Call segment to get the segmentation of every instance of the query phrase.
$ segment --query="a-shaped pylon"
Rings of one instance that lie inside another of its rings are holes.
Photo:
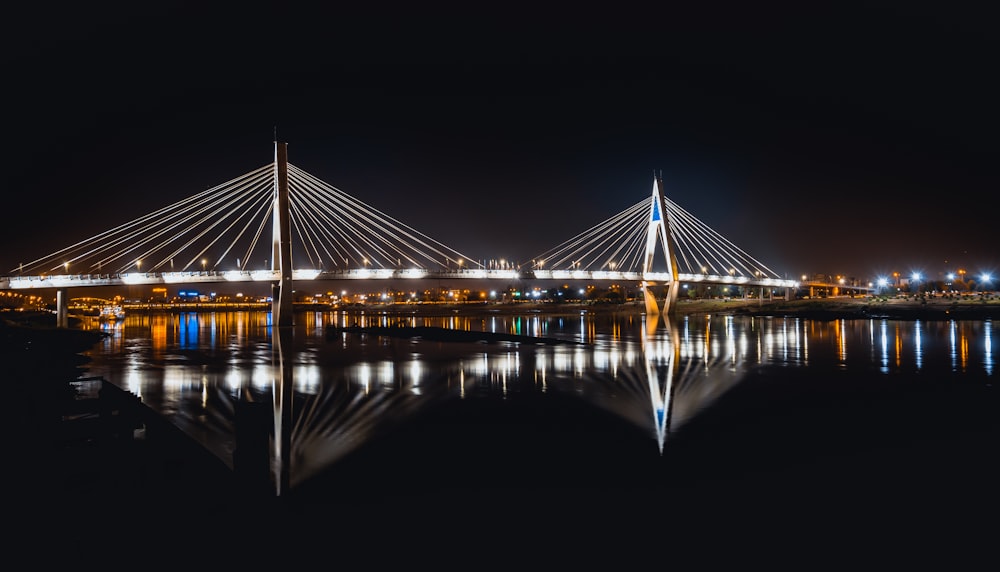
[[[663,192],[662,176],[654,176],[652,192],[650,216],[647,234],[646,252],[643,264],[643,273],[644,279],[642,285],[647,316],[658,316],[661,312],[665,315],[672,315],[679,288],[678,270],[671,235],[669,231],[669,223],[665,207],[666,203]],[[652,271],[652,265],[656,252],[656,248],[658,239],[669,269],[670,277],[666,296],[661,310],[652,288],[657,284],[644,278]]]

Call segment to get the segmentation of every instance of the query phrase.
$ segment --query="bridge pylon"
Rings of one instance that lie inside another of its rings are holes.
[[[275,141],[274,184],[275,191],[273,209],[272,260],[272,270],[279,270],[279,280],[272,284],[272,324],[281,328],[294,325],[292,275],[290,211],[287,160],[287,143]]]
[[[656,253],[657,242],[661,244],[671,278],[668,284],[668,290],[661,309],[652,288],[656,283],[646,280],[642,281],[646,312],[650,316],[657,316],[661,313],[668,316],[674,314],[679,285],[678,267],[674,251],[673,242],[669,229],[669,223],[663,189],[662,176],[656,175],[653,183],[649,224],[647,232],[646,252],[643,264],[643,276],[652,271],[652,266]]]

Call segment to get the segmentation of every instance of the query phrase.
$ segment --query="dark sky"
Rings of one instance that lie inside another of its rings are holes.
[[[598,14],[470,19],[463,25],[420,26],[403,15],[384,21],[340,13],[313,15],[264,11],[252,25],[222,13],[204,14],[194,6],[177,5],[154,13],[30,13],[13,17],[4,44],[6,132],[4,147],[5,246],[0,261],[3,271],[272,162],[274,136],[288,143],[290,163],[471,257],[527,260],[648,196],[655,171],[662,171],[668,197],[775,271],[794,277],[807,273],[841,274],[866,279],[888,272],[1000,271],[996,232],[998,175],[996,45],[984,14],[885,10],[835,14],[807,13],[636,14],[627,22]]]

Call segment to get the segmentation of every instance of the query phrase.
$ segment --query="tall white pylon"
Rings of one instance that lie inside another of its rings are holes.
[[[663,251],[671,277],[668,286],[667,295],[663,303],[662,314],[667,315],[672,315],[677,297],[679,284],[677,263],[674,252],[673,243],[669,230],[669,223],[665,207],[666,203],[663,192],[662,176],[654,176],[649,224],[647,234],[646,254],[643,265],[643,273],[644,277],[651,272],[658,238]],[[647,315],[656,316],[661,313],[658,303],[651,289],[656,283],[644,279],[642,285]]]
[[[272,236],[272,270],[278,269],[279,279],[272,286],[272,325],[280,327],[293,326],[293,301],[290,216],[288,189],[287,144],[275,141],[274,193]]]

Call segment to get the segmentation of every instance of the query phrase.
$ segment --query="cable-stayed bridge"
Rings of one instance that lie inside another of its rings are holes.
[[[275,161],[214,187],[14,268],[0,278],[0,290],[71,287],[239,282],[269,282],[275,287],[275,309],[284,306],[290,316],[290,289],[291,282],[308,280],[463,279],[609,280],[642,282],[650,313],[662,310],[651,291],[654,284],[668,286],[662,311],[669,312],[681,283],[731,284],[736,286],[795,288],[798,282],[782,277],[664,196],[662,179],[655,176],[651,195],[600,223],[518,265],[486,263],[455,250],[411,226],[351,196],[287,162],[287,144],[275,142]]]

